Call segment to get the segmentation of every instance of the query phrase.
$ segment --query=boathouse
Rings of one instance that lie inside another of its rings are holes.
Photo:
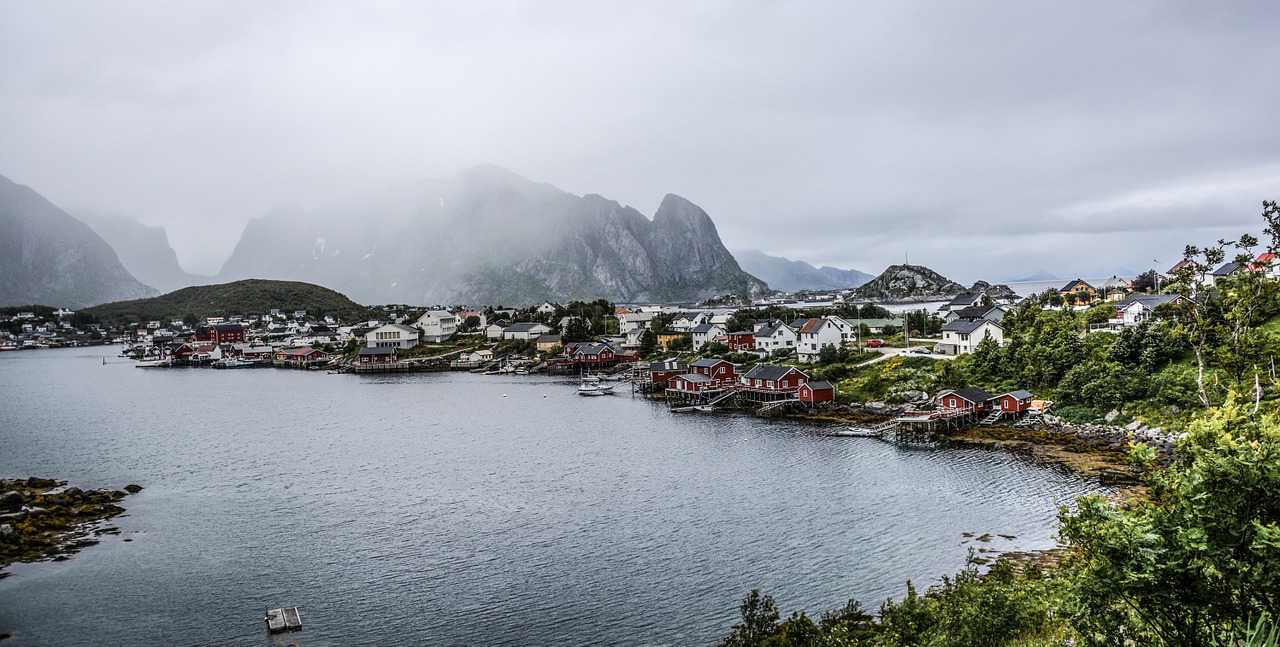
[[[1002,412],[1008,414],[1020,414],[1030,409],[1032,401],[1033,395],[1029,392],[1025,390],[1016,390],[995,397],[995,402],[996,408]]]
[[[823,381],[813,381],[801,385],[797,392],[798,399],[802,402],[808,404],[816,404],[826,402],[833,402],[835,399],[835,389],[831,383]]]
[[[667,390],[677,392],[683,394],[699,394],[713,390],[717,390],[721,387],[718,382],[712,378],[705,375],[694,373],[690,373],[672,377],[667,383]]]
[[[364,347],[359,350],[358,356],[358,360],[361,365],[393,364],[397,362],[397,352],[395,347]]]
[[[328,354],[320,350],[308,347],[287,348],[277,351],[276,360],[280,365],[292,367],[304,368],[317,365],[328,360]]]
[[[767,401],[785,398],[794,398],[799,389],[809,380],[807,374],[793,367],[761,364],[754,367],[743,376],[740,385],[740,391],[747,399],[755,401]]]
[[[736,365],[723,359],[709,358],[701,358],[689,364],[690,372],[708,377],[718,385],[731,385],[737,382]]]
[[[664,360],[666,361],[651,362],[648,369],[649,377],[649,381],[656,386],[665,386],[671,378],[688,373],[689,371],[689,365],[685,362],[677,360]]]
[[[967,413],[978,413],[986,411],[993,398],[991,394],[977,388],[969,387],[963,389],[943,391],[938,397],[939,406],[948,409],[960,411]]]

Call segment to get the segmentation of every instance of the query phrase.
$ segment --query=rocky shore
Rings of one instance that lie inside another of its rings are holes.
[[[127,496],[142,490],[140,485],[128,485],[122,490],[103,489],[86,491],[76,487],[68,487],[65,481],[33,477],[25,479],[0,479],[0,578],[7,576],[4,569],[12,563],[46,560],[62,561],[82,548],[98,543],[97,536],[118,533],[117,529],[104,526],[102,522],[123,513],[124,509],[117,504]]]

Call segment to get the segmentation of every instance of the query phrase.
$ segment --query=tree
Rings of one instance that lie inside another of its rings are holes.
[[[1177,449],[1183,460],[1166,469],[1146,472],[1151,498],[1119,504],[1094,495],[1080,499],[1076,512],[1061,509],[1062,536],[1077,550],[1069,611],[1074,626],[1093,644],[1160,643],[1204,646],[1225,635],[1242,639],[1246,623],[1257,617],[1280,618],[1280,499],[1275,496],[1280,486],[1280,418],[1270,414],[1255,416],[1251,402],[1232,393],[1225,404],[1198,417]],[[1136,464],[1149,468],[1156,452],[1139,444],[1131,455]]]
[[[1158,289],[1158,273],[1153,269],[1144,272],[1134,279],[1132,285],[1134,292],[1154,292]]]
[[[652,354],[657,348],[657,338],[655,334],[652,330],[644,329],[639,338],[639,351],[642,356],[647,356]]]
[[[767,595],[762,595],[758,589],[753,589],[740,604],[741,623],[734,625],[730,634],[720,643],[721,647],[762,647],[777,629],[780,615],[773,599]]]

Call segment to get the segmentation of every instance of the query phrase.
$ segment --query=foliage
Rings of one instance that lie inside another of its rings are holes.
[[[276,308],[286,312],[305,309],[311,316],[324,312],[349,322],[372,317],[372,310],[353,302],[341,294],[320,286],[298,282],[250,279],[224,284],[187,287],[158,297],[99,305],[84,310],[106,322],[116,323],[141,322],[155,320],[167,322],[194,315],[201,320],[207,317],[232,314],[259,315]]]
[[[1280,609],[1280,501],[1274,494],[1280,490],[1280,418],[1270,414],[1254,416],[1251,405],[1232,396],[1226,404],[1199,417],[1178,447],[1183,460],[1168,469],[1148,472],[1151,499],[1118,506],[1096,495],[1080,499],[1077,512],[1061,512],[1062,534],[1076,550],[1069,611],[1074,625],[1091,644],[1118,644],[1122,642],[1204,645],[1225,633],[1243,638],[1247,620],[1264,613],[1274,618]],[[1149,462],[1154,453],[1140,444],[1134,451],[1135,461]]]

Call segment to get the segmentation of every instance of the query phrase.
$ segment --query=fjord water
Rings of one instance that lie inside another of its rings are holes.
[[[805,608],[813,615],[854,597],[873,609],[887,596],[901,597],[908,577],[922,586],[963,566],[969,548],[1021,550],[1051,547],[1055,505],[1093,488],[1086,480],[1008,453],[987,450],[910,448],[872,439],[829,437],[827,424],[739,415],[672,414],[659,404],[628,394],[582,399],[565,378],[434,373],[374,377],[277,370],[139,369],[102,347],[0,353],[0,477],[57,477],[83,488],[145,486],[122,503],[129,512],[111,522],[122,530],[65,562],[18,565],[0,583],[0,631],[14,635],[5,645],[165,644],[430,645],[709,645],[735,623],[739,599],[754,587],[774,596],[783,612]],[[261,619],[265,608],[301,606],[304,631],[268,639]],[[994,536],[989,544],[964,538],[965,532]]]

